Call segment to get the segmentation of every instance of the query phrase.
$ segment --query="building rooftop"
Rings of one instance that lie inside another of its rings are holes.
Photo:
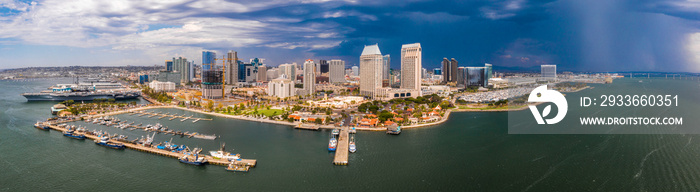
[[[402,49],[405,48],[407,48],[420,47],[420,43],[415,43],[411,44],[404,44],[402,45]]]
[[[381,55],[381,53],[378,47],[378,44],[373,44],[375,45],[365,45],[365,46],[361,55],[374,55],[376,54]]]

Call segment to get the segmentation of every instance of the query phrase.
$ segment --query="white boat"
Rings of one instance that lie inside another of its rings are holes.
[[[356,147],[354,139],[354,135],[351,139],[351,141],[349,143],[349,152],[353,153],[356,152]]]
[[[223,144],[220,149],[219,151],[209,151],[211,156],[216,159],[220,159],[235,160],[240,160],[240,154],[233,154],[225,151],[225,144]]]

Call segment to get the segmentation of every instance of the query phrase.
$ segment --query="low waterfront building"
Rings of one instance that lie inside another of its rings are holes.
[[[176,87],[175,83],[171,82],[152,81],[148,84],[150,88],[156,92],[173,92],[176,90],[175,85]]]

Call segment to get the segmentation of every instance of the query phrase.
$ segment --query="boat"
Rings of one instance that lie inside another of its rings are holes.
[[[331,151],[336,151],[337,143],[338,145],[337,139],[333,136],[332,135],[328,145],[328,150]]]
[[[126,87],[118,83],[97,83],[93,82],[87,83],[82,82],[78,83],[77,81],[73,84],[60,84],[52,86],[47,90],[36,93],[22,93],[21,95],[25,97],[29,101],[63,101],[67,100],[82,101],[91,101],[97,99],[113,99],[118,100],[137,99],[141,94],[141,92],[137,90],[123,89]]]
[[[72,130],[66,130],[68,131],[64,131],[63,134],[64,136],[69,137],[74,139],[83,140],[87,137],[83,134],[76,133]]]
[[[238,164],[235,162],[231,162],[226,169],[227,171],[242,172],[248,172],[250,168],[250,166]]]
[[[190,164],[200,166],[206,164],[208,161],[203,157],[201,157],[196,153],[192,155],[185,155],[179,158],[179,161],[182,163]]]
[[[338,134],[339,136],[340,130],[339,129],[333,129],[332,134],[337,136]]]
[[[349,130],[349,133],[354,134],[356,133],[356,129],[357,128],[353,127]]]
[[[356,147],[354,139],[354,135],[352,138],[351,136],[351,141],[349,143],[349,152],[353,153],[356,152]]]
[[[95,141],[95,144],[111,148],[116,149],[123,149],[126,147],[122,144],[116,143],[109,141],[109,137],[103,135],[99,137],[100,139]]]
[[[50,130],[50,127],[44,124],[45,123],[37,122],[34,126],[34,127],[42,130],[46,130],[46,131]]]
[[[218,159],[226,159],[230,161],[233,160],[240,160],[240,154],[233,154],[225,151],[225,142],[220,148],[220,150],[218,151],[209,151],[210,154],[213,158]]]

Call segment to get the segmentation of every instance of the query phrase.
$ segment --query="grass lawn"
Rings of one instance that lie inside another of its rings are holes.
[[[284,113],[284,111],[280,109],[259,109],[257,112],[257,114],[261,114],[267,116],[271,116],[280,115]]]

